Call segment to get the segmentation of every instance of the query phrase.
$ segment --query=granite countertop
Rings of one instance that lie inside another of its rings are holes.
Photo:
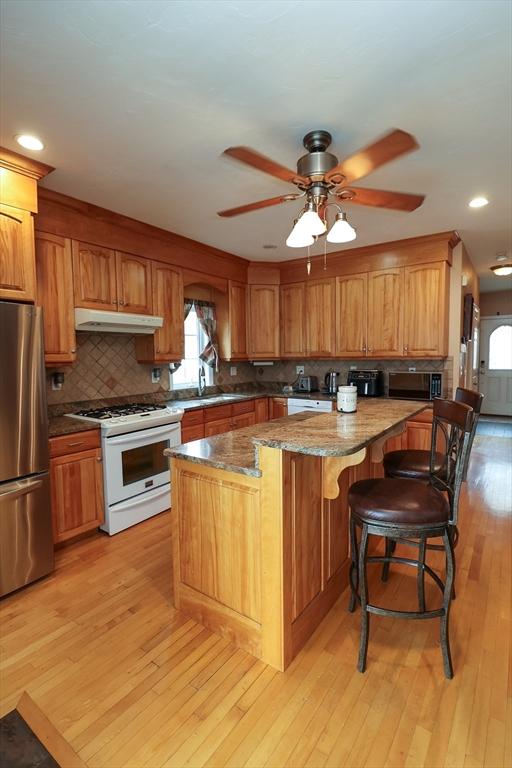
[[[322,413],[302,413],[216,436],[197,440],[165,451],[166,456],[179,458],[225,470],[255,476],[262,476],[257,463],[259,445],[312,455],[341,457],[355,453],[428,407],[425,402],[409,401],[379,398],[358,401],[358,410],[355,414]]]
[[[70,418],[64,415],[57,416],[49,416],[49,438],[53,437],[100,428],[99,424],[93,424]]]

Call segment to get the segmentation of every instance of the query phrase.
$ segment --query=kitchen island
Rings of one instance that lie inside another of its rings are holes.
[[[348,584],[348,488],[353,481],[382,474],[382,451],[393,448],[392,440],[404,430],[407,421],[427,407],[426,403],[388,399],[359,401],[357,414],[313,414],[307,412],[168,449],[172,472],[172,522],[174,597],[177,608],[280,671],[288,666]]]

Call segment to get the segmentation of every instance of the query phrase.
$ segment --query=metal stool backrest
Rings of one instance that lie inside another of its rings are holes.
[[[463,480],[466,480],[471,451],[483,400],[483,394],[470,390],[464,388],[458,387],[455,396],[455,401],[460,402],[473,408],[472,425],[469,441],[469,445],[465,461],[463,473]]]
[[[433,400],[433,422],[430,467],[431,483],[436,489],[447,492],[450,504],[450,524],[457,525],[458,505],[466,458],[468,452],[473,416],[471,407],[460,402],[438,399]],[[441,467],[436,469],[436,449],[439,431],[443,435],[445,447],[445,457]]]

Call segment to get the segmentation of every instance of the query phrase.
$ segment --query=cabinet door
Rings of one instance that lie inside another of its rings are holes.
[[[245,284],[230,281],[229,288],[229,317],[231,348],[231,358],[243,358],[247,357],[247,329],[246,312],[247,290]]]
[[[184,443],[204,438],[205,436],[204,432],[205,432],[203,424],[193,425],[195,426],[182,427],[181,434],[181,442]]]
[[[153,310],[151,260],[121,252],[116,252],[117,288],[118,293],[119,311],[128,313],[141,314],[152,314]]]
[[[306,283],[305,319],[306,339],[306,351],[309,356],[331,357],[335,351],[335,279],[325,279],[317,280]]]
[[[37,301],[43,308],[44,337],[45,345],[45,364],[50,365],[75,362],[76,357],[76,340],[74,322],[72,257],[70,239],[51,234],[35,232],[35,240],[37,283]]]
[[[224,419],[213,421],[206,423],[204,427],[204,436],[209,437],[230,431],[233,429],[232,422],[231,418]]]
[[[287,398],[271,398],[269,401],[269,420],[277,419],[282,417],[287,416]]]
[[[294,358],[302,356],[305,352],[305,337],[304,328],[305,306],[305,284],[301,282],[292,284],[281,286],[280,293],[280,314],[281,322],[280,355],[285,358],[289,357]]]
[[[367,354],[373,358],[401,357],[403,353],[402,313],[403,309],[402,299],[403,295],[403,268],[393,268],[385,270],[373,271],[368,274],[368,321]]]
[[[250,285],[249,289],[248,312],[248,326],[247,339],[249,356],[273,358],[279,357],[279,287],[271,285]]]
[[[254,411],[252,412],[243,414],[232,417],[231,422],[232,424],[231,429],[237,429],[245,427],[252,426],[256,424],[256,417]]]
[[[30,212],[5,205],[0,205],[0,299],[7,299],[23,301],[35,301],[35,270],[34,247],[33,220]]]
[[[438,357],[447,355],[448,331],[448,266],[445,262],[405,267],[404,316],[404,355],[415,357]]]
[[[336,278],[336,354],[346,358],[354,357],[359,358],[366,354],[367,306],[367,295],[368,277],[367,273],[363,273]]]
[[[74,292],[75,306],[99,310],[116,311],[118,306],[116,270],[116,256],[113,250],[80,242],[72,241]]]
[[[139,336],[136,340],[136,353],[138,362],[166,362],[181,361],[184,356],[184,305],[182,273],[178,268],[158,262],[152,262],[153,311],[155,315],[163,317],[163,326],[151,336]]]
[[[60,542],[97,527],[102,523],[104,518],[102,465],[100,449],[93,449],[51,459],[50,464],[52,508],[55,541]]]
[[[262,423],[268,421],[269,417],[269,407],[268,398],[262,398],[255,401],[255,419],[256,423]]]

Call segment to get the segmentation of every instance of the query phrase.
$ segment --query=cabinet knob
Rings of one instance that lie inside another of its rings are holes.
[[[362,348],[362,352],[366,352],[367,351],[366,346],[363,346]]]
[[[97,462],[102,462],[102,457],[100,456],[98,457],[97,458]]]
[[[408,345],[404,346],[404,353],[407,353],[408,351],[408,346],[406,346]]]
[[[70,350],[71,355],[72,354],[76,353],[76,348],[74,348]]]
[[[122,301],[119,301],[119,305],[124,306],[124,301],[120,300]]]

